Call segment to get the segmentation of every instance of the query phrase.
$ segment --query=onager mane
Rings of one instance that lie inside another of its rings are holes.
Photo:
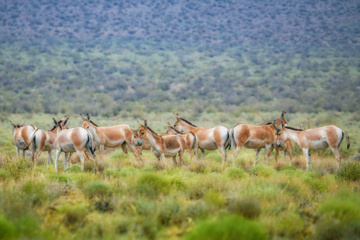
[[[194,127],[198,127],[187,120],[183,118],[180,118],[181,120]]]
[[[299,129],[287,126],[284,128],[296,131],[305,131],[303,129]]]

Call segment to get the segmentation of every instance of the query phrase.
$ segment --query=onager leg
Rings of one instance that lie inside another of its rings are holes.
[[[264,160],[266,164],[268,162],[268,158],[271,153],[270,150],[272,145],[271,144],[269,145],[265,145],[265,158],[264,156],[265,160]]]
[[[306,162],[306,171],[308,171],[310,167],[310,162],[311,160],[309,152],[309,149],[307,149],[303,148],[303,152]]]
[[[338,163],[338,167],[340,167],[341,163],[341,157],[340,153],[339,148],[330,147],[330,148],[332,151],[335,157],[335,158]]]
[[[66,169],[67,158],[68,160],[68,154],[70,153],[66,152],[65,154],[64,165],[64,173]]]
[[[57,149],[56,151],[56,155],[54,165],[55,165],[55,169],[57,172],[57,162],[59,158],[61,151],[61,149]]]
[[[174,156],[175,157],[172,157],[174,166],[176,169],[177,164],[176,160],[176,156]]]
[[[254,165],[256,165],[261,148],[260,150],[260,148],[256,150],[256,156],[254,162],[253,166]]]
[[[223,148],[220,144],[220,146],[218,146],[218,149],[222,157],[222,162],[223,168],[225,168],[226,162],[226,156]]]

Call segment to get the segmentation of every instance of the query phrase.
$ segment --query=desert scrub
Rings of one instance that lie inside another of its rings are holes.
[[[351,181],[355,181],[360,180],[360,162],[356,161],[348,161],[350,162],[343,163],[336,173],[337,177],[340,179]]]
[[[250,169],[250,173],[255,174],[253,175],[259,176],[268,177],[274,174],[275,172],[275,170],[271,167],[267,165],[259,164],[256,165],[251,167]]]
[[[251,219],[255,219],[259,217],[261,212],[260,205],[258,200],[253,198],[245,198],[243,199],[232,199],[228,201],[228,205],[227,207],[228,211],[232,214],[237,214],[243,216],[244,218]]]
[[[171,184],[169,178],[156,173],[143,173],[143,174],[139,176],[137,183],[136,190],[140,193],[146,195],[144,196],[152,197],[156,197],[160,195],[165,195],[169,194],[171,188]]]
[[[72,165],[67,168],[67,172],[72,172],[77,173],[82,171],[81,168],[82,167],[78,164],[74,164]]]
[[[230,167],[225,170],[225,174],[230,178],[235,180],[236,179],[240,179],[246,176],[247,176],[247,174],[242,168]]]
[[[267,231],[261,227],[259,223],[251,220],[247,220],[240,216],[232,215],[224,216],[197,224],[184,238],[188,240],[213,239],[215,240],[220,239],[224,240],[231,239],[242,239],[246,240],[251,239],[256,240],[267,239]]]
[[[359,236],[360,228],[360,195],[357,193],[350,190],[342,190],[336,194],[326,199],[318,208],[318,213],[320,218],[316,225],[316,230],[315,234],[318,239],[355,239]]]
[[[97,181],[89,184],[82,190],[85,194],[94,205],[95,209],[101,211],[105,211],[112,210],[112,208],[110,205],[110,201],[113,194],[112,188],[107,184],[103,182],[99,181]]]

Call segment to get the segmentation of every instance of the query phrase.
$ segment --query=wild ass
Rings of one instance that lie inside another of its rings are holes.
[[[33,131],[31,137],[30,141],[32,141],[35,145],[35,157],[34,164],[36,165],[37,161],[39,157],[43,151],[47,151],[48,155],[47,166],[49,165],[49,160],[53,161],[52,159],[52,155],[54,151],[53,147],[56,137],[58,130],[58,128],[63,129],[68,129],[68,125],[66,125],[67,122],[69,118],[66,119],[61,121],[60,124],[53,118],[54,124],[55,124],[53,128],[51,130],[47,130],[47,131],[37,128]]]
[[[79,127],[67,129],[62,129],[61,122],[62,124],[62,119],[58,123],[59,127],[60,126],[57,130],[57,135],[56,139],[54,143],[54,148],[56,151],[55,168],[57,172],[57,162],[59,158],[61,152],[65,152],[64,171],[66,170],[66,165],[69,153],[77,152],[78,155],[81,161],[82,166],[82,170],[84,170],[84,151],[86,152],[88,157],[95,163],[96,170],[99,171],[97,163],[95,158],[94,151],[94,142],[93,137],[89,130],[82,127]]]
[[[225,166],[227,158],[227,153],[231,146],[231,141],[229,131],[226,127],[222,126],[213,127],[213,128],[198,127],[190,122],[180,117],[176,112],[175,116],[177,120],[174,124],[175,129],[180,132],[190,133],[191,132],[195,134],[197,141],[195,148],[196,150],[196,156],[198,160],[198,149],[207,150],[214,150],[218,149],[222,157],[223,168]],[[204,156],[204,151],[203,154]]]
[[[19,158],[19,150],[23,150],[23,157],[25,157],[25,151],[30,149],[31,153],[31,158],[34,163],[34,159],[35,145],[30,140],[31,134],[36,128],[36,127],[32,125],[28,125],[24,126],[25,121],[21,124],[14,124],[10,121],[13,127],[14,131],[13,139],[13,143],[15,146],[18,160]]]
[[[99,126],[91,120],[89,114],[87,114],[87,118],[85,118],[81,115],[83,122],[82,127],[88,129],[92,134],[94,138],[94,142],[97,147],[98,145],[100,152],[101,156],[105,147],[110,148],[115,148],[121,146],[122,150],[127,153],[126,145],[128,145],[130,149],[134,154],[137,161],[141,160],[144,165],[143,160],[139,152],[136,148],[135,144],[133,144],[133,132],[129,125],[125,124],[105,127],[101,127]]]
[[[244,147],[251,149],[256,149],[256,156],[253,165],[257,163],[258,158],[261,148],[265,148],[265,162],[266,162],[271,152],[270,151],[272,146],[275,142],[275,137],[277,132],[284,128],[287,123],[284,116],[285,112],[283,111],[280,118],[273,121],[264,125],[256,125],[242,124],[238,124],[233,127],[230,132],[235,149],[234,154],[233,165],[235,164],[234,161],[238,154],[240,150]]]
[[[281,147],[279,147],[276,143],[276,141],[273,143],[270,149],[269,154],[269,156],[274,148],[275,148],[276,152],[275,155],[275,159],[277,163],[279,152],[282,151],[284,152],[284,159],[286,156],[287,153],[292,161],[293,156],[292,155],[292,142],[289,138],[288,141],[287,139]],[[276,140],[276,137],[275,138]]]
[[[277,138],[276,144],[281,147],[287,139],[291,139],[293,141],[297,143],[302,150],[306,160],[306,169],[308,170],[310,166],[310,157],[309,150],[317,150],[324,149],[330,147],[338,163],[339,167],[341,163],[340,146],[342,141],[345,135],[347,142],[347,150],[350,146],[350,141],[348,135],[341,128],[334,125],[329,125],[327,126],[305,130],[286,127],[279,132]]]
[[[193,132],[187,133],[180,132],[178,131],[173,127],[172,127],[170,123],[168,121],[168,129],[166,130],[166,134],[169,135],[179,135],[179,134],[184,136],[186,143],[186,148],[190,156],[190,161],[192,160],[194,153],[192,150],[193,150],[195,146],[197,141],[196,142],[196,137],[194,133]]]
[[[141,141],[147,139],[151,145],[151,149],[156,157],[160,166],[161,160],[165,170],[165,157],[172,157],[175,168],[177,164],[176,159],[176,155],[179,155],[181,165],[184,164],[183,157],[183,153],[186,146],[185,138],[181,135],[160,135],[156,133],[150,128],[147,125],[146,119],[143,126],[140,122],[138,122],[141,127],[139,130],[139,137]],[[141,142],[138,143],[141,145]]]

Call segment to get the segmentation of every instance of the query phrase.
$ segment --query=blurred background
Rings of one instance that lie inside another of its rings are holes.
[[[289,1],[219,0],[165,1],[161,0],[141,1],[73,1],[14,0],[0,2],[0,104],[1,120],[5,120],[9,114],[69,114],[88,113],[105,117],[120,116],[127,118],[140,118],[149,113],[182,112],[196,121],[203,112],[230,114],[237,118],[241,112],[265,111],[310,112],[330,111],[355,113],[360,110],[360,1]]]

